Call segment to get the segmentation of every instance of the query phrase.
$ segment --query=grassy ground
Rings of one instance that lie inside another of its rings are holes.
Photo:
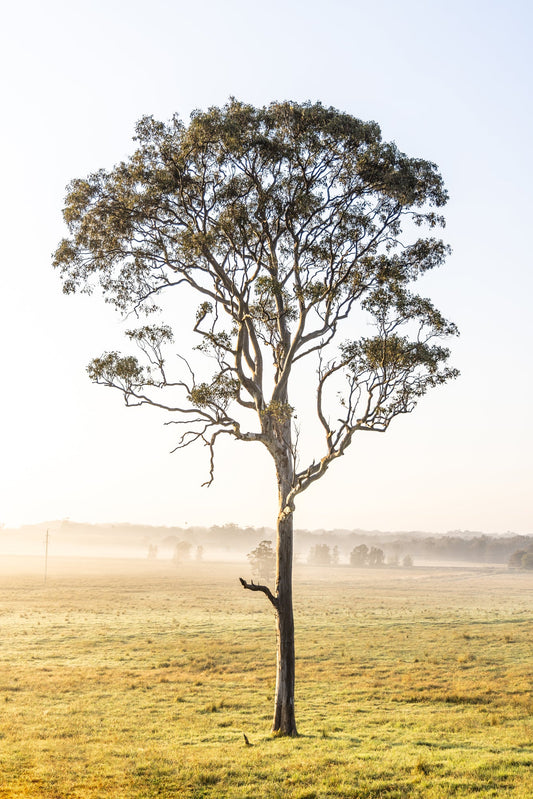
[[[51,565],[47,586],[37,574],[0,575],[0,797],[98,798],[201,797],[312,799],[335,797],[428,797],[533,797],[533,705],[531,675],[533,640],[533,575],[467,569],[360,570],[332,569],[325,573],[301,567],[296,579],[298,739],[288,740],[269,736],[273,700],[275,639],[272,612],[264,596],[244,592],[238,583],[239,565],[179,567],[149,562],[107,566],[86,562],[78,575],[67,565]]]

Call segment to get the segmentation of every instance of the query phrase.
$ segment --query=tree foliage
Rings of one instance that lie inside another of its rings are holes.
[[[308,558],[308,562],[312,565],[319,566],[326,566],[331,565],[333,561],[331,549],[328,544],[315,544],[310,550]]]
[[[176,543],[174,548],[174,552],[173,559],[176,564],[179,564],[185,561],[189,561],[191,556],[191,550],[192,544],[188,541],[181,540]]]
[[[512,553],[509,559],[508,564],[510,568],[529,570],[533,569],[533,547],[528,550],[520,549]]]
[[[276,554],[273,548],[271,540],[263,540],[247,555],[253,574],[261,579],[269,580],[274,576],[275,572]]]
[[[201,379],[186,359],[167,359],[174,337],[168,324],[146,324],[127,333],[139,354],[106,353],[88,366],[91,380],[121,390],[127,404],[150,404],[169,409],[184,428],[176,449],[200,440],[211,448],[210,482],[213,478],[213,447],[219,435],[228,434],[243,441],[260,441],[275,455],[280,422],[294,416],[286,394],[295,363],[315,355],[317,412],[324,431],[324,449],[318,458],[298,469],[293,445],[294,471],[286,504],[293,509],[295,496],[324,474],[332,460],[343,454],[357,431],[385,431],[396,416],[410,412],[425,391],[457,375],[445,365],[449,352],[438,340],[457,332],[428,299],[413,293],[410,287],[425,272],[441,265],[449,249],[438,237],[412,235],[420,226],[434,229],[444,224],[438,211],[448,198],[435,164],[405,155],[392,143],[382,142],[378,124],[364,122],[320,104],[275,103],[260,109],[232,100],[223,108],[194,113],[187,127],[176,115],[167,125],[145,116],[137,125],[135,154],[109,171],[101,170],[70,183],[64,214],[71,236],[62,242],[54,256],[66,292],[102,290],[106,299],[124,313],[152,314],[183,288],[198,304],[193,326],[211,368]]]
[[[366,566],[375,567],[379,567],[383,565],[385,561],[385,556],[383,551],[380,547],[373,546],[369,549],[364,543],[355,547],[350,554],[350,565],[356,567]]]
[[[350,554],[350,565],[356,567],[366,566],[368,564],[368,560],[369,548],[364,544],[360,544],[353,548]]]

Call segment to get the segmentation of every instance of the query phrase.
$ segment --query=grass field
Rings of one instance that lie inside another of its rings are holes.
[[[275,639],[272,609],[263,596],[242,591],[237,579],[244,567],[206,564],[176,568],[161,562],[78,562],[51,563],[47,586],[29,561],[16,576],[6,561],[0,580],[0,797],[99,797],[210,797],[312,799],[331,797],[522,797],[533,797],[533,575],[479,569],[316,570],[300,566],[296,574],[297,668],[297,740],[273,738],[269,733],[273,702]]]

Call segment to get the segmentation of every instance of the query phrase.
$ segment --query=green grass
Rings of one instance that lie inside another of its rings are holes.
[[[70,564],[51,566],[48,585],[38,575],[2,575],[0,593],[0,797],[94,798],[211,797],[282,799],[500,797],[533,797],[533,698],[531,692],[531,663],[533,651],[532,575],[456,569],[370,570],[333,569],[323,572],[301,566],[296,575],[297,671],[297,740],[278,739],[269,735],[274,689],[275,634],[272,610],[263,596],[244,592],[238,582],[240,566],[180,566],[134,562],[99,572],[103,564],[81,563],[83,573],[69,573]]]

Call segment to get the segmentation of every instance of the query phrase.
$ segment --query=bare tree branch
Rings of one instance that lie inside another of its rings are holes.
[[[277,598],[273,595],[270,589],[266,586],[261,584],[257,584],[252,581],[249,583],[245,580],[243,578],[239,578],[240,583],[245,589],[253,591],[258,591],[264,593],[272,604],[277,610],[278,606],[278,602]]]

